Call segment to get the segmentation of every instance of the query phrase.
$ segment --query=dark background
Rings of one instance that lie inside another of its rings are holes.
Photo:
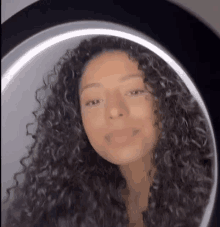
[[[86,1],[82,0],[78,1],[62,1],[42,0],[27,7],[2,24],[2,58],[20,43],[35,34],[44,30],[60,24],[80,20],[100,20],[123,24],[146,34],[158,42],[173,54],[188,72],[193,79],[204,101],[209,112],[217,142],[217,149],[219,148],[220,134],[220,110],[219,106],[220,90],[220,71],[219,67],[220,63],[220,39],[205,25],[195,17],[177,6],[165,1],[142,1],[142,4],[137,1]],[[220,222],[220,211],[219,198],[217,198],[213,215],[210,223],[210,227],[216,227]]]

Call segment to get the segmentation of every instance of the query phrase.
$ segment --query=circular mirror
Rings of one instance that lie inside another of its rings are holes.
[[[217,153],[215,137],[211,120],[206,105],[201,94],[192,77],[176,58],[164,47],[156,41],[147,35],[129,27],[114,23],[103,21],[84,21],[67,23],[53,27],[35,35],[23,42],[5,56],[2,60],[2,124],[3,128],[2,139],[2,200],[6,198],[6,189],[12,185],[14,173],[21,171],[24,165],[20,162],[21,158],[28,156],[27,146],[34,143],[35,138],[26,135],[26,125],[35,121],[34,112],[38,107],[38,103],[35,99],[35,92],[39,87],[43,86],[43,78],[50,74],[53,67],[58,61],[61,62],[60,57],[65,54],[67,49],[73,49],[78,47],[83,40],[89,40],[95,37],[103,36],[108,37],[115,37],[133,43],[141,48],[146,49],[152,53],[172,72],[173,81],[169,82],[181,90],[178,91],[189,98],[192,102],[193,110],[188,109],[188,112],[176,112],[180,119],[189,119],[183,123],[190,126],[185,126],[186,131],[181,131],[176,124],[173,141],[177,141],[182,138],[179,142],[185,145],[185,150],[183,150],[183,158],[175,149],[169,150],[164,148],[164,153],[160,153],[155,154],[155,161],[158,166],[158,175],[155,177],[151,186],[151,195],[149,212],[142,218],[150,224],[150,211],[153,218],[156,218],[156,212],[163,211],[165,216],[175,211],[176,223],[184,223],[181,214],[186,214],[188,208],[184,205],[184,199],[189,198],[188,207],[191,201],[198,205],[200,210],[194,220],[200,226],[204,227],[208,225],[212,212],[216,195],[217,185]],[[183,186],[185,181],[181,178],[185,170],[189,171],[184,179],[191,183],[191,174],[195,179],[195,184],[187,187]],[[174,97],[179,100],[181,97],[173,93],[168,90],[164,90],[167,98],[163,105]],[[197,193],[202,196],[195,197],[195,201],[190,196],[186,194],[187,189],[191,192]],[[200,159],[196,160],[192,159],[194,150],[197,150]],[[18,179],[20,183],[25,180],[23,172]],[[167,76],[161,75],[159,82],[163,85],[163,80]],[[196,141],[192,135],[193,133],[202,140]],[[165,176],[174,177],[169,179],[162,181]],[[151,223],[153,227],[156,219],[152,219]],[[191,138],[189,141],[184,143],[184,139]],[[172,201],[172,196],[176,197],[176,201]],[[170,114],[175,113],[173,105],[174,110],[170,110]],[[167,163],[166,169],[162,169],[165,165]],[[194,130],[190,130],[194,124]],[[97,202],[100,200],[92,198]],[[187,217],[185,217],[185,224],[187,221]],[[48,98],[51,91],[48,91]],[[177,175],[172,171],[176,170]],[[183,107],[187,103],[182,103]],[[164,166],[160,163],[164,161]],[[33,132],[37,129],[32,128]],[[170,181],[174,184],[169,185]],[[104,190],[104,182],[102,186]],[[180,217],[179,222],[177,217]],[[13,196],[10,201],[11,204]]]

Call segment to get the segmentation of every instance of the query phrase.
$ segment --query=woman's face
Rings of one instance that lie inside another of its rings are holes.
[[[114,164],[121,165],[128,164],[142,158],[151,151],[156,144],[159,134],[159,129],[154,126],[156,118],[154,114],[154,98],[146,89],[143,80],[143,72],[138,69],[138,63],[129,59],[126,53],[118,51],[106,52],[93,59],[87,64],[83,73],[80,88],[80,101],[83,124],[89,140],[92,146],[101,157]]]

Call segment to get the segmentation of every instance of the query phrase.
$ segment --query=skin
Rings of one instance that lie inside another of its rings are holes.
[[[87,64],[83,73],[80,85],[80,101],[83,124],[89,140],[93,147],[100,156],[110,162],[119,166],[128,184],[128,195],[124,194],[123,196],[126,202],[131,222],[139,223],[142,218],[139,213],[147,207],[147,200],[149,193],[150,183],[148,179],[147,174],[151,167],[150,155],[158,140],[160,132],[160,128],[154,126],[156,119],[154,112],[155,100],[149,92],[150,87],[146,86],[143,81],[143,72],[138,69],[138,63],[130,59],[126,53],[118,51],[106,52],[93,59]],[[99,86],[91,87],[84,89],[84,87],[92,83],[99,83]],[[132,75],[140,75],[121,81],[125,76]],[[113,133],[117,130],[126,129],[124,132]]]

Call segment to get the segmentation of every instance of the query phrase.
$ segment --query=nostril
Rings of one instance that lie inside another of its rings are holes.
[[[112,119],[116,117],[122,117],[123,115],[121,112],[120,114],[116,115],[118,114],[113,114],[115,115],[111,114],[110,117]]]

